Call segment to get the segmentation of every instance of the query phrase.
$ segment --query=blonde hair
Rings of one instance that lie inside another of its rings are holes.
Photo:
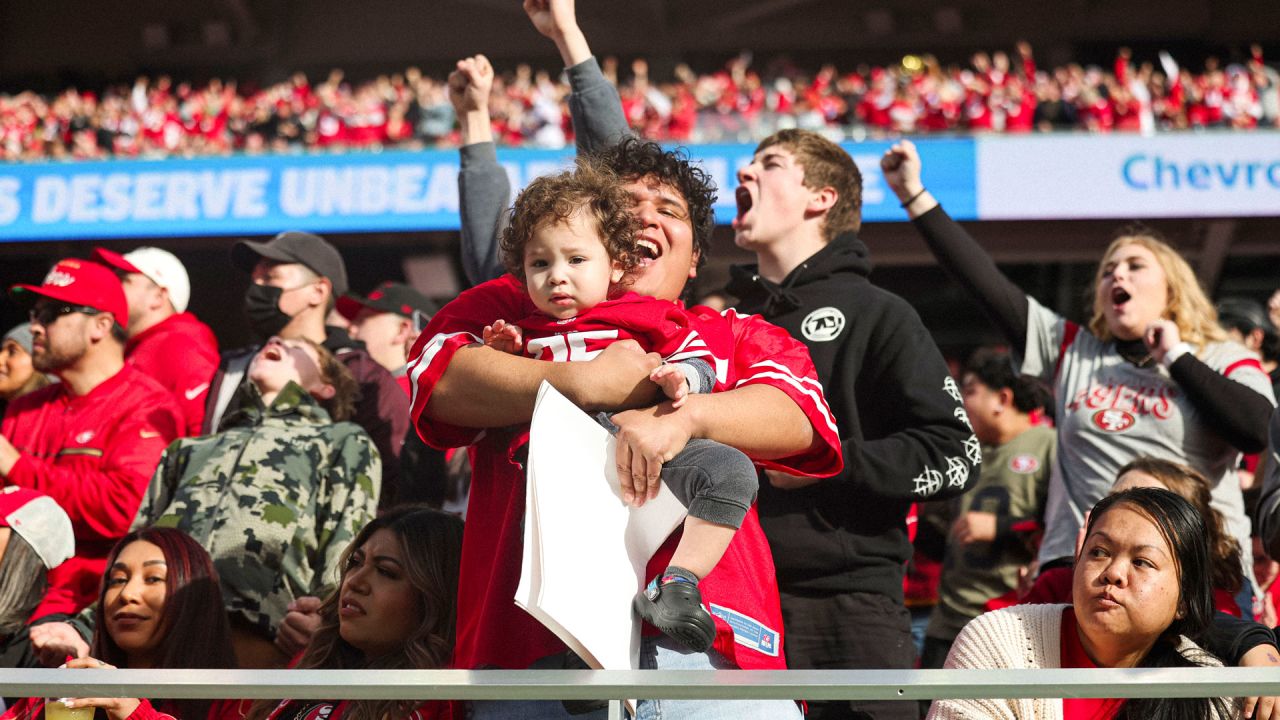
[[[1150,251],[1165,274],[1168,294],[1167,306],[1161,316],[1176,323],[1182,340],[1202,348],[1206,343],[1226,340],[1226,335],[1218,322],[1217,313],[1190,266],[1180,253],[1169,244],[1159,232],[1140,224],[1132,224],[1121,228],[1114,236],[1096,270],[1091,292],[1092,314],[1088,324],[1090,331],[1102,341],[1111,341],[1115,338],[1107,324],[1103,310],[1103,304],[1098,302],[1097,293],[1102,281],[1104,268],[1110,258],[1123,246],[1137,245]]]

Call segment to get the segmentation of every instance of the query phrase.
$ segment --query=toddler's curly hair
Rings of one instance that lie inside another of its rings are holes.
[[[510,221],[502,235],[500,246],[503,262],[508,271],[522,280],[526,278],[524,270],[525,248],[536,232],[545,226],[566,223],[575,213],[584,212],[593,224],[610,258],[620,266],[624,273],[624,280],[639,264],[641,257],[638,250],[640,224],[631,211],[634,201],[618,176],[606,167],[588,158],[580,158],[573,170],[536,178],[520,193],[510,211]]]

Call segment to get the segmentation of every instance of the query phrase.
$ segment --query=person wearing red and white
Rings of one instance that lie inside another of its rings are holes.
[[[128,341],[125,348],[126,361],[158,382],[172,393],[184,412],[187,436],[200,435],[209,387],[220,360],[216,338],[210,328],[187,311],[190,294],[190,283],[186,269],[179,259],[167,251],[152,247],[142,247],[122,255],[103,248],[94,249],[94,259],[115,269],[120,277],[128,305]]]
[[[79,259],[58,261],[40,285],[17,285],[9,290],[14,300],[32,304],[33,362],[38,370],[57,376],[62,381],[17,399],[9,406],[0,429],[0,474],[3,484],[31,488],[52,497],[70,516],[76,536],[76,555],[50,573],[50,590],[32,617],[59,612],[75,613],[92,602],[111,546],[126,534],[165,447],[184,432],[183,412],[167,389],[124,361],[125,329],[129,318],[124,293],[116,276],[102,265]]]
[[[728,333],[714,339],[729,348],[728,392],[691,396],[679,409],[666,402],[652,408],[647,378],[659,360],[626,341],[614,343],[588,362],[539,362],[479,345],[484,326],[496,318],[525,318],[535,310],[523,285],[509,274],[465,292],[435,315],[411,353],[412,415],[419,434],[437,448],[477,444],[460,579],[455,667],[563,667],[574,659],[559,639],[514,605],[523,538],[524,480],[521,468],[509,459],[510,425],[529,422],[539,383],[545,378],[582,407],[595,411],[639,407],[612,415],[619,439],[620,477],[657,477],[664,460],[677,454],[692,437],[705,437],[739,448],[762,465],[804,475],[828,475],[842,467],[838,437],[807,351],[784,331],[758,318],[725,311]],[[636,293],[675,301],[696,272],[710,239],[714,195],[703,172],[654,144],[629,142],[607,149],[583,135],[579,124],[577,137],[586,149],[595,144],[610,156],[602,160],[624,178],[645,238],[654,248],[631,287]],[[753,507],[715,570],[699,584],[704,599],[723,608],[711,652],[679,652],[650,634],[642,639],[640,667],[785,669],[785,646],[772,556]],[[641,699],[638,716],[714,717],[725,709],[740,718],[799,717],[794,704],[751,700],[691,702]],[[536,28],[555,41],[572,75],[585,64],[600,71],[566,4],[529,2],[525,7]],[[507,710],[496,703],[475,702],[472,717],[565,717],[559,702],[529,702]],[[485,269],[485,244],[492,243],[496,223],[473,227],[465,246],[470,269]],[[476,186],[466,184],[463,204],[489,201],[491,213],[463,213],[467,218],[498,217],[507,197],[477,197]],[[461,63],[451,82],[459,92],[474,84],[474,57]],[[476,175],[495,179],[501,171],[485,142]],[[651,560],[646,574],[651,577],[665,568],[676,543],[674,537]],[[609,86],[610,106],[623,126],[619,101]],[[693,308],[695,316],[713,312],[707,308]]]

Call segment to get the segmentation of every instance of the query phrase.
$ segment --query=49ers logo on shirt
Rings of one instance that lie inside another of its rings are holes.
[[[1113,433],[1121,433],[1132,427],[1136,421],[1135,416],[1126,411],[1117,409],[1108,409],[1099,411],[1092,416],[1092,420],[1095,426],[1104,432]]]
[[[1020,474],[1030,474],[1036,472],[1040,467],[1040,462],[1038,458],[1033,455],[1027,454],[1021,454],[1012,458],[1009,463],[1009,468],[1012,472]]]

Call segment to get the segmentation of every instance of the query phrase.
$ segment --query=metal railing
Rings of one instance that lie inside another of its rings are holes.
[[[18,669],[0,671],[0,695],[11,697],[84,697],[365,699],[542,700],[645,697],[668,699],[926,700],[944,698],[1137,697],[1236,697],[1280,695],[1280,668],[973,670],[865,670],[701,671],[651,670],[627,671],[554,670],[488,671],[436,670],[349,671],[321,670],[93,670]],[[611,717],[621,717],[616,701],[611,705]]]

